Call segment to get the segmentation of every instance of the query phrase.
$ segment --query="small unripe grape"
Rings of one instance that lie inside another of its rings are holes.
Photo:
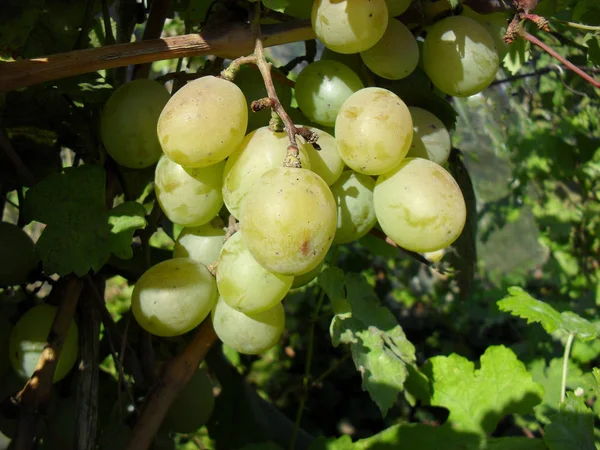
[[[0,287],[5,286],[9,286],[26,283],[29,272],[35,268],[38,259],[35,253],[34,244],[28,234],[22,229],[16,225],[4,222],[0,222]]]
[[[414,132],[411,147],[406,157],[418,157],[428,159],[438,164],[443,165],[448,159],[451,148],[451,141],[449,133],[442,121],[430,112],[418,107],[409,107],[413,123]]]
[[[188,228],[184,228],[178,237],[175,243],[173,253],[173,258],[188,257],[193,259],[207,266],[217,261],[224,242],[226,231],[220,224],[213,224],[214,220],[209,223],[196,227]]]
[[[406,11],[409,7],[411,3],[411,0],[386,0],[386,5],[387,3],[389,17],[395,17],[400,15]]]
[[[193,433],[208,422],[214,409],[215,399],[213,393],[213,386],[206,369],[201,368],[194,374],[189,382],[177,396],[168,411],[163,422],[162,427],[173,432],[182,433]]]
[[[317,150],[311,145],[306,146],[310,161],[310,169],[322,177],[325,182],[330,186],[339,178],[343,171],[345,165],[338,151],[336,139],[329,133],[318,128],[310,127],[306,127],[318,135],[318,139],[317,143],[321,150]]]

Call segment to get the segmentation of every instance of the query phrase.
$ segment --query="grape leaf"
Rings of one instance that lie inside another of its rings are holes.
[[[134,232],[138,229],[143,229],[147,225],[145,218],[146,211],[143,205],[130,201],[119,205],[110,210],[108,216],[108,222],[111,227],[110,238],[110,246],[111,252],[121,259],[129,259],[133,257],[133,251],[131,244]]]
[[[511,350],[503,346],[490,346],[481,357],[481,369],[475,370],[474,363],[454,353],[449,356],[438,356],[431,358],[429,367],[433,393],[431,405],[446,407],[449,411],[448,422],[457,430],[466,431],[482,434],[488,434],[492,432],[501,418],[510,413],[530,413],[543,397],[543,388],[532,380],[524,365]]]
[[[598,336],[599,332],[598,326],[570,311],[565,311],[561,313],[562,327],[566,332],[576,334],[579,339],[586,340],[594,339]]]
[[[26,41],[34,26],[39,15],[43,11],[45,0],[9,0],[2,7],[2,14],[3,20],[0,24],[0,56],[12,56],[13,52],[22,46]]]
[[[569,392],[564,402],[560,404],[558,413],[551,418],[551,423],[545,427],[544,441],[545,441],[550,450],[595,450],[594,439],[594,414],[585,404],[583,398],[577,396],[573,393]]]
[[[272,10],[274,10],[280,12],[284,12],[285,8],[289,5],[289,0],[262,0],[262,4],[266,7]]]
[[[529,61],[531,53],[529,42],[519,38],[509,45],[507,54],[505,56],[503,62],[504,67],[514,76],[521,68],[524,65]]]
[[[588,48],[587,58],[589,63],[594,64],[592,65],[600,66],[600,36],[590,33],[583,39]]]
[[[513,315],[526,319],[528,324],[536,322],[540,323],[549,334],[562,327],[562,319],[560,313],[548,304],[535,299],[522,289],[518,287],[512,287],[507,290],[510,296],[498,301],[499,310],[509,312]]]
[[[387,308],[381,306],[372,288],[363,277],[351,273],[344,276],[339,268],[330,268],[319,275],[319,283],[328,295],[334,305],[335,314],[330,329],[333,345],[337,346],[341,343],[349,344],[354,362],[362,377],[364,390],[368,391],[384,416],[395,402],[399,392],[403,391],[407,373],[407,365],[415,362],[415,350],[413,345],[409,342],[394,316]]]

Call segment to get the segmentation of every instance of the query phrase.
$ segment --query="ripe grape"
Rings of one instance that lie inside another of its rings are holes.
[[[292,290],[306,285],[309,283],[319,275],[323,269],[325,261],[325,257],[317,266],[309,272],[305,273],[305,274],[294,277],[294,280],[292,284]]]
[[[16,225],[4,222],[0,222],[0,287],[5,286],[9,286],[26,283],[28,274],[35,268],[38,260],[35,253],[34,244],[30,237],[26,232]]]
[[[100,133],[102,141],[107,152],[118,164],[130,168],[145,168],[157,162],[162,153],[157,134],[156,126],[162,110],[169,100],[169,93],[163,85],[154,81],[146,79],[140,79],[125,84],[116,90],[109,99],[103,109],[101,117]]]
[[[387,79],[396,80],[404,78],[411,74],[417,67],[419,60],[419,48],[417,42],[412,33],[403,23],[396,19],[390,19],[385,33],[381,39],[372,47],[360,53],[361,58],[367,67],[373,72],[379,76]]]
[[[47,304],[40,304],[30,309],[17,321],[10,335],[9,348],[9,354],[12,365],[17,374],[24,378],[30,378],[34,373],[43,350],[47,343],[47,339],[58,308]],[[64,378],[73,367],[78,357],[78,327],[72,319],[66,335],[55,371],[53,379],[55,383]]]
[[[343,172],[340,178],[331,188],[333,194],[337,203],[337,229],[334,241],[335,244],[345,244],[361,238],[374,226],[377,221],[373,205],[373,191],[375,184],[375,180],[371,177],[348,170]]]
[[[388,13],[389,17],[395,17],[400,15],[406,11],[411,4],[411,0],[386,0],[386,4],[388,9]]]
[[[219,293],[222,299],[235,309],[246,314],[255,314],[269,309],[282,300],[291,288],[294,276],[275,274],[270,272],[258,263],[251,254],[243,240],[241,231],[232,236],[225,242],[218,260],[216,279]]]
[[[333,126],[339,110],[346,99],[355,92],[363,88],[364,86],[358,75],[345,65],[340,62],[331,60],[321,60],[308,65],[299,73],[295,87],[296,99],[301,110],[309,120],[325,126]]]
[[[318,39],[328,48],[336,52],[345,54],[361,52],[373,46],[383,35],[387,26],[388,18],[388,12],[385,0],[315,0],[311,15],[312,27]]]
[[[425,39],[423,50],[423,62],[425,71],[435,86],[445,93],[456,97],[468,97],[481,91],[491,84],[495,77],[499,66],[499,57],[493,39],[485,28],[473,19],[462,16],[452,16],[441,20],[431,27]]]
[[[343,105],[338,115],[335,126],[335,134],[340,155],[344,161],[352,170],[369,175],[377,175],[390,171],[400,163],[409,150],[413,134],[413,125],[409,110],[403,101],[395,94],[385,89],[374,87],[369,87],[357,92],[347,99]]]
[[[379,177],[374,190],[374,205],[376,216],[383,231],[395,242],[406,249],[418,252],[431,252],[447,247],[458,238],[465,224],[466,216],[466,206],[460,188],[452,176],[444,168],[433,162],[422,158],[407,158],[394,170]]]
[[[337,53],[330,49],[325,47],[321,55],[320,60],[330,60],[337,61],[344,64],[360,77],[363,84],[366,84],[367,80],[365,76],[365,72],[362,61],[358,53],[349,54]]]
[[[344,167],[344,163],[338,151],[336,139],[329,133],[318,128],[310,127],[306,127],[318,135],[318,144],[322,150],[317,150],[311,145],[306,146],[310,161],[310,169],[319,175],[330,187],[339,178],[343,171]]]
[[[220,297],[212,312],[212,320],[215,331],[221,341],[239,353],[252,355],[261,353],[270,349],[278,342],[285,327],[285,314],[282,304],[278,303],[269,310],[253,315],[247,315],[232,308]]]
[[[462,15],[473,19],[485,27],[492,37],[496,46],[500,59],[504,58],[508,51],[508,45],[503,39],[507,31],[508,23],[506,14],[501,12],[486,14],[480,14],[465,5],[463,5]]]
[[[206,167],[217,163],[228,157],[240,144],[246,131],[248,118],[247,102],[240,88],[231,82],[211,76],[205,76],[188,83],[173,95],[161,113],[158,122],[158,137],[164,153],[173,161],[185,167]]]
[[[158,336],[169,337],[184,334],[197,326],[207,317],[217,298],[217,289],[215,279],[204,265],[189,258],[176,258],[162,262],[147,270],[138,280],[133,291],[131,302],[131,309],[133,314],[140,326],[150,333]]]
[[[451,140],[448,131],[441,120],[428,111],[417,107],[409,107],[413,122],[413,127],[414,131],[412,143],[409,151],[406,157],[418,157],[430,160],[441,165],[445,163],[449,156],[451,148]]]
[[[192,227],[205,224],[212,220],[222,207],[223,201],[221,190],[222,178],[225,165],[225,160],[211,166],[199,168],[192,168],[184,167],[170,160],[167,156],[162,156],[157,165],[155,175],[155,190],[157,199],[165,215],[174,223],[187,227]]]
[[[214,409],[215,402],[212,383],[205,368],[200,368],[192,377],[189,382],[178,395],[167,412],[163,422],[162,427],[173,432],[182,433],[193,433],[208,422]]]
[[[237,150],[227,160],[223,175],[222,195],[228,210],[235,217],[239,218],[242,201],[256,180],[269,169],[281,166],[286,156],[289,143],[288,135],[284,132],[273,132],[267,127],[262,127],[252,132],[246,136]],[[301,166],[307,169],[311,168],[309,153],[310,144],[299,144]]]
[[[220,220],[214,220],[209,223],[196,227],[188,228],[184,228],[175,242],[173,254],[173,258],[188,257],[197,261],[207,266],[217,261],[219,255],[224,243],[224,239],[226,232],[222,225]]]
[[[296,276],[308,272],[317,266],[324,257],[332,243],[337,223],[335,199],[324,180],[313,172],[305,169],[278,167],[267,172],[256,182],[244,200],[240,220],[244,240],[255,259],[269,271],[276,273]]]

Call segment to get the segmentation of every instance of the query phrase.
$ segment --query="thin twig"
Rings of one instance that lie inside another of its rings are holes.
[[[581,24],[576,22],[566,21],[555,19],[549,19],[550,22],[555,23],[560,23],[567,26],[587,31],[600,31],[600,26],[596,26]]]

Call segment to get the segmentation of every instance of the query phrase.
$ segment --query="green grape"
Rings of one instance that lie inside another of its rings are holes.
[[[226,163],[223,175],[222,195],[228,210],[234,217],[239,218],[242,201],[254,183],[269,169],[281,166],[286,156],[289,143],[288,135],[284,132],[273,132],[267,127],[262,127],[252,132],[246,136],[239,147],[229,158]],[[299,148],[302,167],[310,170],[311,166],[309,155],[309,144],[300,144]]]
[[[22,378],[30,378],[34,373],[50,332],[58,307],[46,304],[40,304],[30,309],[17,321],[10,335],[9,348],[9,356],[14,369]],[[64,378],[73,367],[78,357],[78,327],[72,319],[66,335],[54,375],[53,382],[57,382]]]
[[[217,298],[217,291],[215,279],[204,265],[189,258],[177,258],[161,262],[144,272],[137,282],[132,294],[131,309],[135,318],[142,328],[154,335],[165,337],[177,336],[185,333],[196,327],[207,317]]]
[[[248,120],[247,102],[240,88],[231,82],[211,76],[206,76],[190,82],[176,92],[165,106],[158,120],[158,137],[164,153],[173,161],[185,167],[204,167],[213,165],[227,158],[240,144],[246,131]]]
[[[294,277],[294,280],[292,284],[292,289],[299,288],[308,284],[320,274],[323,269],[325,258],[319,263],[320,264],[309,272],[305,273],[305,274]]]
[[[409,7],[411,3],[411,0],[386,0],[386,4],[388,9],[388,13],[389,17],[395,17],[400,15],[406,11]]]
[[[448,159],[451,148],[451,141],[449,133],[441,120],[428,111],[417,107],[409,107],[413,123],[413,127],[414,131],[412,143],[409,151],[406,157],[418,157],[430,160],[438,164],[443,165]]]
[[[216,224],[212,222],[197,227],[189,228],[184,228],[175,242],[173,254],[173,258],[188,257],[197,261],[207,266],[217,261],[224,242],[226,231],[221,224]]]
[[[496,46],[496,50],[498,51],[499,57],[502,60],[508,51],[508,45],[503,39],[506,33],[508,26],[508,22],[506,14],[501,12],[488,14],[480,14],[465,5],[462,5],[463,9],[461,15],[472,18],[485,27],[492,37]]]
[[[499,59],[493,39],[485,28],[476,21],[470,18],[462,16],[450,16],[436,23],[430,28],[423,46],[423,62],[425,70],[434,85],[446,94],[459,97],[468,97],[481,91],[491,84],[495,77],[499,66]]]
[[[221,341],[239,353],[252,355],[262,353],[273,347],[279,340],[285,327],[285,314],[281,301],[269,310],[253,315],[247,315],[232,308],[220,297],[212,312],[212,320],[215,331]]]
[[[182,433],[193,433],[208,422],[214,409],[215,401],[212,382],[207,372],[204,368],[200,368],[192,377],[189,382],[178,395],[167,412],[163,422],[162,427],[173,432]]]
[[[308,65],[299,73],[295,87],[296,99],[301,110],[311,121],[326,126],[333,126],[339,110],[346,99],[355,92],[363,88],[364,86],[358,75],[345,65],[337,61],[329,60],[321,60]]]
[[[407,158],[394,170],[379,177],[374,190],[374,205],[376,216],[383,231],[395,242],[406,249],[418,252],[431,252],[447,247],[457,239],[465,225],[466,215],[466,206],[460,188],[452,176],[444,168],[433,162],[422,158]]]
[[[411,74],[417,67],[419,60],[419,48],[417,42],[412,33],[403,23],[396,19],[391,18],[385,33],[381,39],[372,47],[360,53],[361,58],[367,67],[378,76],[388,79],[395,80],[404,78]]]
[[[388,18],[388,12],[385,0],[314,0],[311,17],[313,29],[318,39],[328,48],[336,52],[347,54],[361,52],[373,46],[383,35],[387,26]]]
[[[255,259],[268,270],[275,273],[298,276],[308,272],[317,266],[324,257],[332,243],[335,233],[337,220],[335,199],[324,180],[313,172],[305,169],[278,167],[267,172],[256,182],[244,200],[240,220],[244,240]]]
[[[233,308],[246,314],[255,314],[269,309],[282,300],[289,291],[293,282],[293,276],[271,273],[257,262],[248,249],[243,239],[242,232],[238,232],[232,236],[225,242],[218,260],[216,277],[218,290],[221,298]]]
[[[124,84],[112,94],[103,109],[101,117],[100,133],[102,141],[107,152],[118,164],[130,168],[144,168],[152,165],[157,162],[162,153],[157,134],[156,127],[160,113],[169,100],[169,93],[162,84],[146,79],[141,79]]]
[[[343,171],[345,165],[338,152],[336,139],[329,133],[318,128],[312,127],[306,127],[318,135],[318,139],[317,143],[322,150],[317,150],[311,145],[306,146],[310,161],[310,169],[319,175],[330,186],[339,178]]]
[[[348,67],[355,73],[359,75],[359,76],[365,85],[367,81],[365,76],[364,78],[364,70],[362,60],[359,53],[348,54],[338,53],[331,50],[325,47],[321,55],[320,60],[330,60],[337,61],[344,64]]]
[[[370,87],[358,91],[346,100],[338,115],[335,126],[335,134],[340,155],[344,161],[352,170],[369,175],[377,175],[390,171],[400,163],[409,150],[413,134],[413,125],[409,110],[403,101],[395,94],[383,88]]]
[[[359,239],[369,232],[377,222],[373,205],[373,191],[375,184],[375,180],[371,177],[348,170],[343,172],[340,178],[335,184],[331,186],[331,190],[337,202],[337,229],[334,241],[335,244],[345,244]]]
[[[223,205],[223,200],[221,191],[222,177],[225,165],[225,160],[211,166],[199,168],[190,168],[184,167],[170,160],[167,156],[162,156],[156,167],[155,178],[155,190],[157,199],[165,215],[174,223],[187,227],[192,227],[205,224],[212,220],[220,210]]]
[[[435,251],[429,252],[425,252],[423,255],[426,259],[432,263],[436,263],[442,260],[446,252],[446,248]]]
[[[9,286],[26,283],[28,274],[35,268],[38,261],[35,251],[34,244],[30,237],[26,232],[16,225],[4,222],[0,222],[0,287],[5,286]]]

